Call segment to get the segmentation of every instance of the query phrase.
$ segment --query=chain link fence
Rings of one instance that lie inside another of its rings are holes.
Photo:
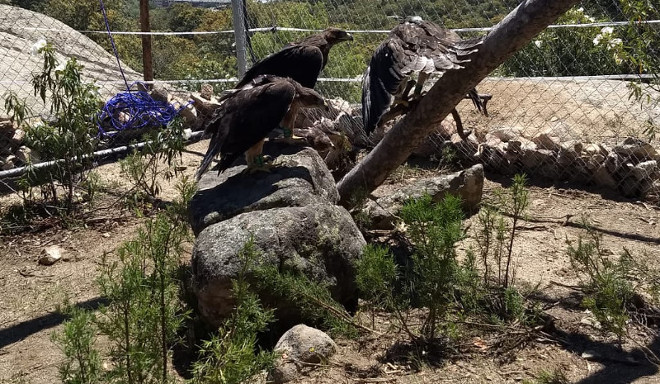
[[[489,116],[480,115],[467,100],[457,106],[465,128],[474,132],[466,142],[457,139],[451,116],[418,152],[422,155],[480,161],[492,169],[508,173],[521,171],[557,179],[578,179],[618,189],[628,196],[656,196],[660,190],[659,154],[660,96],[657,73],[660,54],[660,8],[646,0],[593,0],[583,1],[478,85],[479,92],[493,95],[488,105]],[[455,30],[463,37],[482,36],[518,4],[517,0],[472,1],[468,0],[388,0],[246,1],[244,17],[247,40],[246,46],[236,48],[231,6],[225,1],[200,1],[152,1],[151,18],[154,76],[185,100],[189,91],[197,91],[203,82],[212,84],[216,93],[233,85],[237,77],[237,52],[245,48],[248,65],[280,49],[284,45],[332,25],[352,31],[355,41],[335,46],[317,87],[326,97],[347,100],[353,108],[352,115],[359,121],[360,80],[371,54],[393,26],[406,17],[415,15]],[[84,77],[96,83],[104,100],[126,88],[95,0],[82,1],[74,12],[54,0],[46,0],[45,12],[66,22],[14,6],[0,4],[0,94],[5,99],[11,92],[26,102],[35,120],[48,120],[48,107],[35,97],[31,82],[33,74],[40,70],[43,58],[33,52],[41,38],[54,45],[62,61],[73,57],[85,66]],[[142,79],[141,44],[135,1],[114,8],[108,3],[108,15],[124,73],[129,83]],[[29,162],[24,143],[25,131],[0,116],[0,167],[6,171]],[[630,18],[641,23],[630,24]]]

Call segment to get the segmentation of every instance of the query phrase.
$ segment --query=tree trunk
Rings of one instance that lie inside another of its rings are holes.
[[[466,64],[464,69],[448,71],[440,78],[418,105],[391,129],[374,149],[336,185],[341,197],[340,203],[347,208],[353,208],[358,202],[360,197],[367,195],[380,185],[387,177],[393,171],[409,157],[413,150],[417,148],[463,98],[473,88],[491,72],[528,43],[539,33],[577,2],[579,0],[525,0],[499,23],[485,38],[477,53],[472,55],[471,62]]]

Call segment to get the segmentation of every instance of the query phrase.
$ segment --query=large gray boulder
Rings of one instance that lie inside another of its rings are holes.
[[[198,184],[198,191],[191,201],[189,209],[191,226],[196,235],[207,227],[245,212],[275,208],[302,206],[321,203],[336,204],[339,198],[333,178],[323,161],[313,149],[272,145],[267,148],[276,156],[273,162],[274,167],[270,173],[261,172],[253,174],[242,173],[245,169],[244,165],[233,167],[220,174],[213,170],[204,174]]]
[[[449,193],[460,197],[462,201],[462,206],[465,211],[471,212],[477,209],[482,199],[484,180],[484,171],[481,163],[467,169],[451,174],[421,179],[393,193],[378,199],[368,201],[362,211],[368,221],[366,225],[371,229],[384,230],[390,230],[395,228],[399,213],[404,204],[411,199],[419,198],[426,194],[430,195],[433,201],[439,202]]]
[[[191,205],[191,219],[197,235],[192,257],[192,285],[202,317],[212,326],[218,326],[231,312],[235,306],[232,291],[232,281],[243,266],[239,253],[251,238],[260,255],[254,264],[276,266],[280,271],[297,271],[316,282],[326,285],[334,298],[351,311],[357,307],[357,293],[354,264],[366,243],[350,215],[344,208],[336,205],[338,195],[329,172],[316,152],[306,148],[270,148],[276,167],[271,173],[239,174],[244,167],[240,165],[229,169],[219,177],[210,175],[200,181],[201,190]],[[280,308],[276,315],[282,324],[294,324],[301,321],[299,311],[262,291],[261,297],[267,304]]]

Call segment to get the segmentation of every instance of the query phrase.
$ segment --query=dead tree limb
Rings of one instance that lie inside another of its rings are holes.
[[[499,23],[485,38],[478,52],[471,57],[471,62],[466,64],[464,69],[446,72],[435,84],[428,93],[402,120],[398,122],[367,156],[337,184],[341,199],[341,204],[348,208],[355,206],[361,197],[367,195],[380,185],[388,175],[407,159],[414,149],[420,145],[434,129],[465,96],[468,91],[473,88],[491,72],[540,33],[579,0],[525,0]]]

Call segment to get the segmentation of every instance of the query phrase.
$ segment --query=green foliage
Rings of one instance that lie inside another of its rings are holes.
[[[634,293],[634,288],[630,279],[631,273],[632,260],[627,252],[617,260],[610,260],[602,246],[602,237],[587,225],[585,224],[587,231],[587,240],[579,237],[576,244],[567,241],[568,245],[567,251],[574,269],[588,277],[584,285],[587,293],[582,303],[584,307],[592,311],[595,317],[601,324],[603,331],[612,332],[621,338],[627,333],[627,324],[630,318],[629,309],[631,299]]]
[[[134,189],[150,198],[155,198],[160,194],[161,188],[159,181],[163,178],[169,180],[177,175],[176,171],[184,145],[183,131],[184,127],[181,118],[175,118],[165,128],[149,133],[143,137],[144,147],[135,151],[120,161],[121,171],[131,182]]]
[[[501,66],[500,70],[504,75],[515,76],[584,76],[629,73],[631,67],[624,59],[624,49],[623,40],[619,38],[612,27],[596,28],[563,28],[547,29],[539,34],[536,39]],[[609,20],[605,18],[599,19],[589,15],[581,7],[571,9],[559,19],[558,24],[584,24]]]
[[[333,299],[327,286],[314,281],[301,274],[288,271],[281,271],[273,266],[259,266],[253,271],[255,282],[255,287],[258,291],[273,295],[283,302],[300,311],[303,318],[311,324],[315,324],[333,334],[340,334],[355,337],[357,324],[352,319],[351,315],[344,309],[342,305]]]
[[[421,334],[423,338],[429,341],[435,339],[439,323],[445,319],[446,313],[456,296],[456,282],[458,278],[460,267],[456,259],[455,243],[463,238],[462,223],[463,216],[460,198],[448,194],[441,202],[434,204],[430,196],[426,195],[421,198],[405,204],[401,212],[401,216],[404,222],[408,227],[407,234],[415,248],[411,261],[412,267],[406,270],[405,284],[410,296],[418,305],[428,308],[429,312],[422,325]]]
[[[81,76],[82,67],[73,58],[64,63],[59,63],[56,58],[54,48],[49,43],[39,50],[44,59],[44,64],[41,72],[33,75],[33,84],[35,95],[39,95],[44,102],[49,102],[52,119],[45,123],[26,126],[26,145],[38,153],[41,160],[59,160],[57,164],[49,168],[37,171],[33,170],[26,175],[25,186],[47,183],[46,187],[42,188],[42,194],[55,204],[59,203],[57,183],[61,183],[65,190],[66,213],[72,213],[75,189],[80,183],[85,181],[92,161],[91,155],[96,146],[94,117],[100,106],[100,100],[95,85],[82,82]],[[5,102],[13,116],[23,116],[22,107],[9,97]]]
[[[10,113],[9,117],[10,120],[20,126],[31,112],[24,99],[23,100],[19,99],[17,94],[13,91],[9,91],[4,97],[4,109]]]
[[[63,350],[65,358],[63,363],[59,367],[60,378],[64,384],[91,384],[103,382],[103,372],[99,353],[94,346],[97,329],[95,326],[96,316],[91,312],[73,307],[65,312],[72,318],[63,324],[63,332],[53,334],[53,340],[61,346]]]
[[[236,309],[211,339],[203,342],[199,352],[201,358],[193,364],[193,378],[190,383],[199,384],[206,383],[237,384],[242,382],[272,365],[276,354],[260,350],[255,354],[257,347],[257,334],[266,330],[268,326],[273,320],[273,312],[263,308],[258,297],[251,288],[247,280],[247,274],[253,267],[258,254],[252,239],[246,243],[239,256],[242,261],[242,266],[236,279],[232,280],[233,294],[236,301]]]
[[[172,220],[165,214],[160,214],[148,222],[145,229],[139,231],[136,239],[124,243],[118,250],[119,262],[109,262],[104,255],[102,274],[98,280],[101,292],[110,302],[107,307],[102,308],[98,322],[101,332],[108,337],[112,345],[110,353],[116,363],[109,375],[118,382],[135,383],[161,383],[169,380],[167,364],[171,346],[177,341],[176,332],[187,316],[178,298],[179,283],[175,278],[179,265],[179,258],[182,253],[182,244],[188,234],[188,229],[182,221]]]

